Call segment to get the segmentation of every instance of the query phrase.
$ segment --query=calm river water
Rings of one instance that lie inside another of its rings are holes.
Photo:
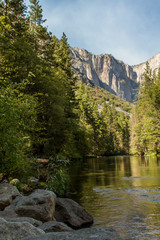
[[[155,240],[160,239],[160,158],[154,157],[148,157],[144,158],[136,157],[121,156],[119,157],[106,157],[94,159],[90,159],[79,161],[72,163],[68,170],[71,178],[72,190],[68,197],[70,197],[76,201],[90,212],[94,218],[95,221],[94,226],[101,226],[107,228],[114,228],[122,235],[124,239],[132,240],[136,239],[141,240]]]

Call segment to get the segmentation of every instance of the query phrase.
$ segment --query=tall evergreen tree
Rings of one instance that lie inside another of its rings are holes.
[[[41,5],[39,5],[39,1],[37,0],[30,0],[30,4],[32,5],[29,5],[30,9],[29,14],[30,20],[32,23],[33,24],[38,25],[36,26],[41,26],[46,20],[47,19],[43,19],[43,11]]]
[[[39,1],[35,0],[30,0],[30,2],[29,9],[30,7],[29,16],[30,26],[30,30],[33,36],[33,46],[39,56],[44,57],[48,44],[47,43],[50,39],[50,35],[47,31],[47,28],[43,26],[43,24],[46,20],[47,19],[43,19],[43,11],[41,5],[39,5]]]
[[[160,151],[160,114],[159,110],[160,110],[159,106],[160,100],[159,77],[159,72],[157,76],[154,73],[152,74],[151,70],[147,62],[146,67],[146,69],[144,75],[144,81],[140,89],[137,106],[136,107],[132,119],[132,132],[131,137],[132,151],[140,154],[157,153]],[[133,120],[136,119],[136,121]]]
[[[28,26],[29,28],[28,22],[25,15],[25,10],[26,8],[22,0],[13,1],[9,1],[5,2],[4,7],[8,9],[4,11],[3,16],[1,16],[0,29],[0,59],[1,57],[0,64],[0,73],[1,79],[8,79],[13,82],[20,82],[24,79],[28,79],[29,72],[34,72],[34,68],[36,59],[36,55],[33,51],[32,47],[30,43],[32,42]]]

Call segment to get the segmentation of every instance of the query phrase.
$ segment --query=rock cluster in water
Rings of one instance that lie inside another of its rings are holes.
[[[112,229],[106,229],[91,227],[93,220],[92,216],[83,208],[79,204],[74,201],[70,199],[64,198],[57,198],[54,192],[40,189],[36,190],[28,196],[24,196],[20,193],[16,187],[8,183],[0,183],[0,239],[3,240],[56,240],[73,239],[80,240],[95,239],[99,240],[112,239],[121,239],[117,232]]]

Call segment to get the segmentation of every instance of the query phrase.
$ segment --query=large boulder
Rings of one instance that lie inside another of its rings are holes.
[[[41,234],[44,234],[44,231],[35,227],[29,223],[25,222],[8,222],[5,220],[1,218],[0,221],[0,239],[3,240],[20,240],[25,237],[28,236],[38,235],[41,236]]]
[[[56,203],[55,215],[55,219],[60,222],[62,222],[66,224],[74,229],[76,229],[88,226],[92,224],[93,223],[93,219],[91,215],[82,207],[77,203],[74,201],[70,199],[64,198],[57,198]]]
[[[30,195],[28,196],[22,197],[18,203],[17,204],[15,209],[16,213],[20,216],[27,217],[31,217],[35,219],[39,220],[43,222],[50,221],[54,219],[55,205],[56,200],[56,196],[53,192],[45,190],[39,189],[38,189]]]
[[[45,232],[47,233],[48,232],[57,232],[68,231],[72,231],[72,229],[68,226],[65,224],[61,222],[53,221],[49,221],[51,222],[46,222],[39,227],[41,229]]]
[[[35,236],[31,236],[23,238],[22,240],[61,240],[121,240],[123,239],[115,230],[111,229],[93,228],[85,228],[87,229],[76,230],[78,231],[66,232],[61,232],[47,233],[43,235]]]
[[[0,211],[4,210],[8,205],[10,205],[13,200],[13,199],[17,198],[15,197],[21,195],[16,187],[11,184],[7,183],[1,183],[0,186]]]
[[[27,222],[31,224],[36,227],[38,227],[42,225],[42,222],[32,218],[28,217],[14,217],[12,218],[3,218],[8,222]]]

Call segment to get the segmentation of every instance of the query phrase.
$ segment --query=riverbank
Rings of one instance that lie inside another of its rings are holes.
[[[61,240],[65,238],[71,240],[73,239],[82,240],[92,239],[103,240],[107,238],[108,240],[115,239],[121,239],[119,235],[115,230],[111,229],[106,229],[90,227],[93,223],[93,217],[83,208],[79,204],[72,200],[67,198],[57,198],[54,192],[41,189],[34,190],[34,192],[27,196],[22,195],[14,185],[7,183],[1,183],[0,186],[0,239],[7,240],[51,240],[57,239]]]

